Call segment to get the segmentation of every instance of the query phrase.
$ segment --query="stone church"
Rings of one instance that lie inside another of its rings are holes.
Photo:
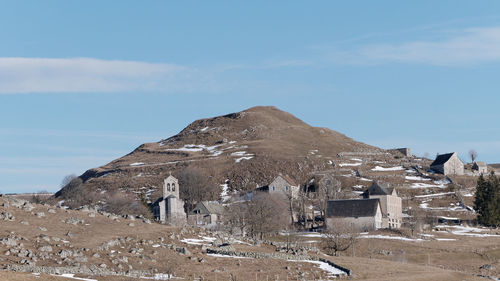
[[[171,175],[163,180],[163,196],[156,201],[153,205],[153,212],[156,220],[161,222],[170,224],[181,225],[186,223],[186,214],[184,210],[184,202],[180,199],[179,194],[179,188],[178,179]]]

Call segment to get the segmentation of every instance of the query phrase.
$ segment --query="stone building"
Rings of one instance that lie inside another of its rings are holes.
[[[403,156],[410,157],[412,156],[411,149],[409,148],[398,148],[394,149],[390,149],[389,152],[397,152],[402,154]]]
[[[178,179],[171,175],[163,180],[163,196],[156,201],[153,205],[153,212],[156,220],[165,223],[178,225],[186,223],[186,214],[184,210],[184,202],[180,199],[179,194],[179,188]]]
[[[198,203],[188,216],[188,223],[192,225],[212,226],[216,224],[220,221],[224,213],[224,207],[216,202],[203,201]]]
[[[438,155],[430,167],[432,171],[446,175],[464,175],[464,163],[461,161],[456,152],[451,153]]]
[[[347,200],[330,200],[327,205],[326,220],[326,227],[333,230],[336,226],[341,225],[352,227],[353,230],[363,232],[378,229],[382,227],[382,212],[379,199],[349,199]]]
[[[271,194],[278,194],[291,195],[293,199],[294,198],[297,198],[299,190],[299,185],[295,183],[295,181],[289,177],[285,175],[279,174],[271,183],[265,186],[260,187],[256,190],[267,192]]]
[[[472,169],[475,173],[482,174],[487,174],[488,171],[486,163],[482,162],[474,162],[473,166],[472,164]]]
[[[370,187],[362,194],[363,198],[370,199],[379,199],[381,207],[382,215],[382,228],[400,228],[402,223],[402,199],[398,195],[395,188],[391,188],[388,184],[378,183],[374,181]]]

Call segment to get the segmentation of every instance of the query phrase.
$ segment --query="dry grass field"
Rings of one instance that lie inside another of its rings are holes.
[[[138,219],[133,220],[86,211],[65,210],[47,205],[36,205],[29,211],[21,207],[14,207],[11,202],[8,207],[0,205],[0,213],[9,213],[14,217],[13,221],[0,220],[0,238],[3,242],[8,237],[17,239],[16,245],[0,243],[0,266],[5,269],[9,265],[20,265],[22,260],[31,258],[18,255],[15,249],[27,249],[38,259],[25,268],[29,271],[41,266],[62,268],[60,273],[64,273],[64,268],[75,268],[94,265],[98,268],[121,273],[122,277],[105,274],[76,274],[77,277],[85,277],[96,280],[140,280],[138,276],[128,277],[123,275],[141,270],[144,277],[151,277],[161,273],[171,273],[184,280],[237,280],[328,280],[328,273],[315,264],[274,259],[215,257],[206,254],[205,248],[210,246],[210,239],[215,239],[219,235],[197,228],[176,228],[154,223],[148,223]],[[407,241],[372,238],[359,238],[354,249],[343,253],[338,257],[327,257],[323,254],[311,253],[328,259],[353,271],[352,280],[485,280],[476,274],[499,275],[500,237],[473,237],[454,234],[448,231],[440,232],[434,231],[425,236],[418,236]],[[37,276],[31,274],[0,271],[0,280],[71,280],[66,278],[44,274]],[[230,245],[237,251],[271,253],[275,252],[274,247],[266,244],[255,246],[235,242]],[[320,245],[321,237],[305,237],[298,234],[299,243]],[[394,232],[379,231],[363,235],[399,236]],[[484,264],[492,264],[497,269],[486,271],[479,269]],[[186,243],[186,239],[198,239],[200,245]],[[51,251],[42,252],[42,246],[51,246]],[[484,231],[480,233],[495,235],[500,233]],[[63,252],[73,253],[64,257]],[[2,197],[0,204],[8,200]],[[441,241],[436,239],[454,239],[447,241]]]

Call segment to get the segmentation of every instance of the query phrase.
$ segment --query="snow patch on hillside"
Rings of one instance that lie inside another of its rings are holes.
[[[385,167],[377,166],[374,168],[370,170],[375,171],[397,171],[405,169],[401,166],[391,167],[386,167],[388,168]]]

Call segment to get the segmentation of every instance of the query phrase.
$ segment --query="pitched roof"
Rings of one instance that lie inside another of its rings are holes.
[[[224,207],[221,205],[220,204],[207,201],[203,201],[199,203],[198,203],[196,207],[192,210],[198,210],[203,214],[215,214],[222,215],[224,212]]]
[[[339,200],[332,200],[328,201],[327,206],[327,217],[370,217],[375,216],[379,207],[379,198],[373,199],[361,199]]]
[[[388,187],[390,186],[386,183],[378,183],[375,181],[373,181],[372,185],[367,189],[366,189],[362,195],[365,197],[369,197],[369,195],[391,195],[393,192],[394,188]]]
[[[442,154],[437,156],[433,163],[430,165],[433,166],[442,165],[446,163],[453,155],[455,153],[449,153],[445,154]]]
[[[286,181],[292,186],[297,186],[297,184],[294,180],[289,177],[290,176],[280,174],[279,176],[283,178]]]
[[[474,163],[479,167],[487,167],[486,163],[484,162],[479,161]]]

